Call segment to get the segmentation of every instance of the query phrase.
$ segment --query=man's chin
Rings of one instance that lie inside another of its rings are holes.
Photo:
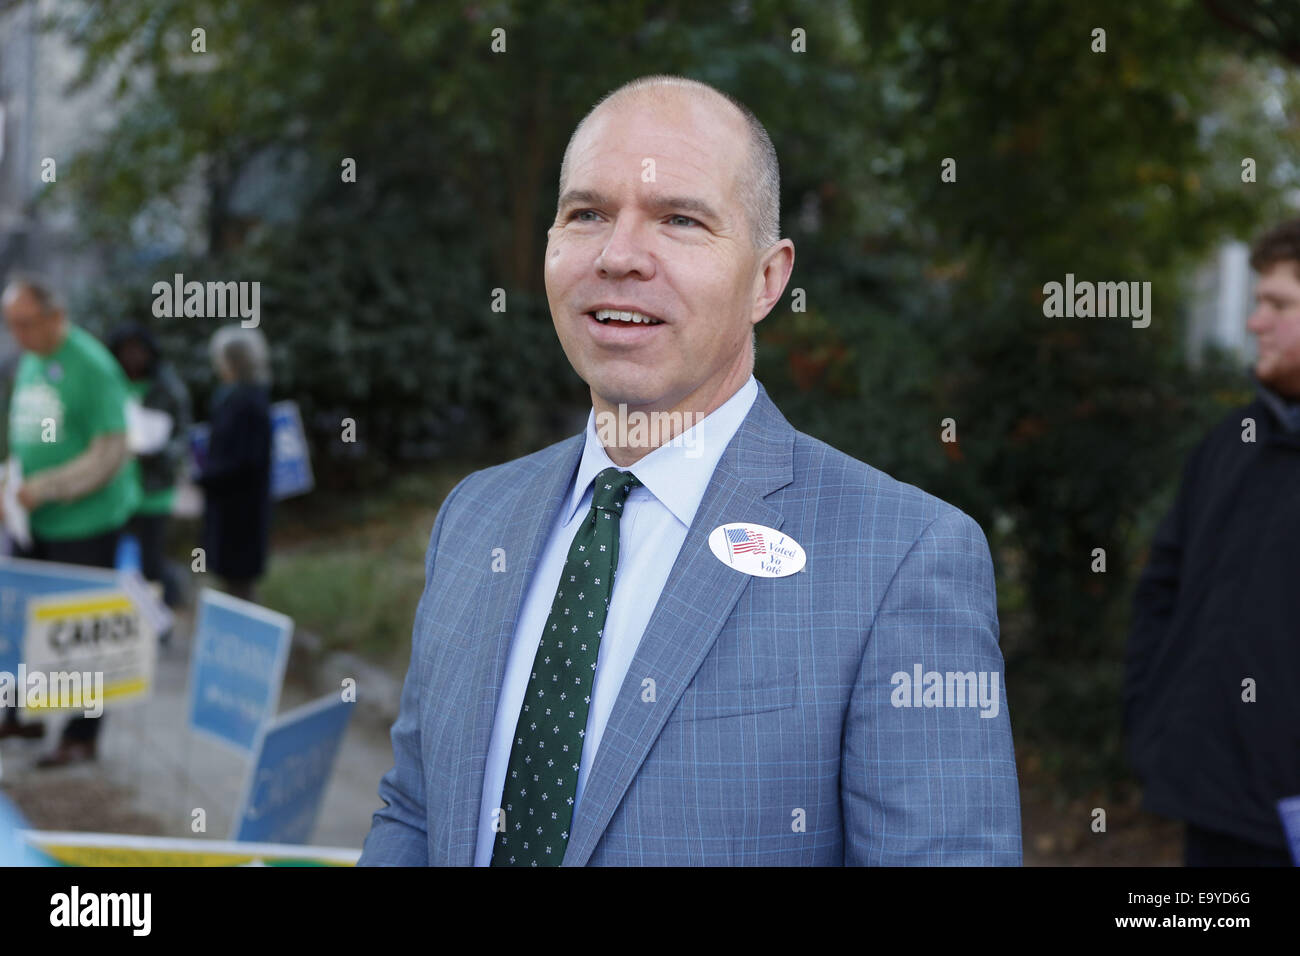
[[[655,405],[662,401],[667,390],[662,383],[637,377],[607,376],[594,375],[587,380],[594,399],[598,399],[612,406],[623,404],[631,407]]]
[[[1254,367],[1255,377],[1262,385],[1289,400],[1300,400],[1300,370],[1291,372],[1284,371],[1271,364],[1262,366],[1258,364]]]
[[[661,402],[656,395],[638,391],[617,390],[613,391],[592,388],[593,404],[597,401],[602,402],[613,409],[621,405],[630,409],[643,408],[656,408],[660,406]]]

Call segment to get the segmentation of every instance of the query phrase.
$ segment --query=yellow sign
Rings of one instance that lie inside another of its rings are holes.
[[[125,702],[146,699],[151,692],[156,655],[156,635],[148,617],[124,590],[113,588],[71,592],[29,598],[23,653],[25,679],[17,690],[20,705],[39,713],[57,709],[76,710],[96,717],[106,701]]]
[[[110,867],[150,867],[319,866],[354,866],[360,855],[359,850],[305,846],[90,833],[41,831],[22,831],[22,836],[29,846],[49,858],[51,865]]]

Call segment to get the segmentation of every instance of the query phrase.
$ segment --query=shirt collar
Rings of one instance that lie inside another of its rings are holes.
[[[690,527],[720,458],[754,403],[759,388],[752,373],[745,384],[722,405],[676,438],[653,450],[629,468],[636,476],[643,486],[685,526]],[[605,468],[616,467],[607,454],[597,431],[594,408],[589,414],[585,435],[585,445],[564,518],[565,523],[571,520],[583,501],[596,475]],[[639,424],[635,420],[624,423],[612,422],[607,430],[621,426],[631,431]]]

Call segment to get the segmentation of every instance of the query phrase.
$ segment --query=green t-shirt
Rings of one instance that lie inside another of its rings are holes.
[[[20,461],[25,478],[68,462],[85,452],[92,440],[100,435],[125,432],[126,377],[113,355],[88,332],[70,325],[65,339],[56,352],[48,357],[25,351],[17,367],[9,421],[10,452]],[[126,465],[108,483],[78,500],[41,504],[30,515],[33,535],[55,540],[91,537],[122,526],[134,511],[141,494]]]
[[[137,458],[132,455],[127,466],[131,476],[131,480],[139,490],[139,502],[135,513],[146,515],[170,515],[173,506],[176,490],[174,486],[150,492],[143,489],[140,466]],[[153,383],[149,380],[132,381],[128,379],[127,386],[130,394],[141,402]]]

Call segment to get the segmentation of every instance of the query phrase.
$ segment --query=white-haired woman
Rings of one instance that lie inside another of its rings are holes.
[[[208,569],[221,576],[230,594],[254,601],[254,585],[265,569],[271,510],[270,488],[272,439],[269,406],[269,355],[265,339],[258,330],[237,325],[220,328],[211,339],[210,355],[221,384],[213,396],[206,461],[196,482],[205,490],[205,509],[201,541]]]

